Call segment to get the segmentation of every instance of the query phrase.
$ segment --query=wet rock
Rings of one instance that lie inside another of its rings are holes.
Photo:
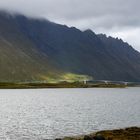
[[[84,140],[95,140],[93,139],[89,136],[85,135],[87,136],[84,136]]]
[[[95,136],[94,135],[93,140],[105,140],[105,138],[103,136],[99,135]]]

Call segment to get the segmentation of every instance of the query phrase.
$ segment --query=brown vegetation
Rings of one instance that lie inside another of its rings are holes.
[[[93,133],[89,135],[82,136],[72,137],[67,137],[59,140],[140,140],[140,128],[136,127],[132,127],[130,128],[123,129],[113,130],[107,130],[94,133]]]

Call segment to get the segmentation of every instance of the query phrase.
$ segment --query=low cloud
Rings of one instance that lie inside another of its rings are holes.
[[[76,26],[76,27],[81,29],[82,30],[89,28],[98,33],[101,32],[106,34],[120,37],[124,39],[131,44],[137,49],[140,50],[140,42],[138,38],[140,31],[140,20],[139,16],[140,12],[139,4],[140,6],[140,1],[136,0],[81,0],[27,0],[29,1],[23,0],[1,0],[0,3],[0,9],[5,10],[12,12],[17,12],[28,16],[35,17],[41,17],[46,18],[55,22],[66,24],[70,26]]]

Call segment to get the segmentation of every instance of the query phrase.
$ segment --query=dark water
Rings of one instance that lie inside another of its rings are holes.
[[[140,126],[140,88],[114,89],[98,89],[45,89],[23,90],[0,90],[0,140],[34,140],[53,139],[57,137],[61,137],[65,136],[83,134],[88,133],[99,130],[117,128],[133,126]]]

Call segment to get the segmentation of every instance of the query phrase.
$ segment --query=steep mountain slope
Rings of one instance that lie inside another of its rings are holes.
[[[43,77],[44,75],[48,76],[55,72],[55,70],[50,66],[45,53],[41,53],[35,48],[35,44],[22,33],[14,17],[11,16],[4,13],[3,12],[0,16],[0,81],[4,82],[7,81],[25,81],[40,80],[44,80],[40,77]]]
[[[93,77],[95,79],[119,80],[128,81],[140,81],[140,53],[136,51],[129,45],[121,40],[110,37],[106,37],[105,35],[97,35],[93,32],[91,30],[87,30],[83,32],[73,27],[70,28],[64,25],[60,25],[46,20],[33,19],[20,15],[15,15],[13,16],[0,11],[0,77],[1,81],[8,80],[14,81],[15,80],[20,81],[33,80],[62,79],[69,79],[69,75],[75,76],[75,74],[82,77],[88,78],[87,76]]]

